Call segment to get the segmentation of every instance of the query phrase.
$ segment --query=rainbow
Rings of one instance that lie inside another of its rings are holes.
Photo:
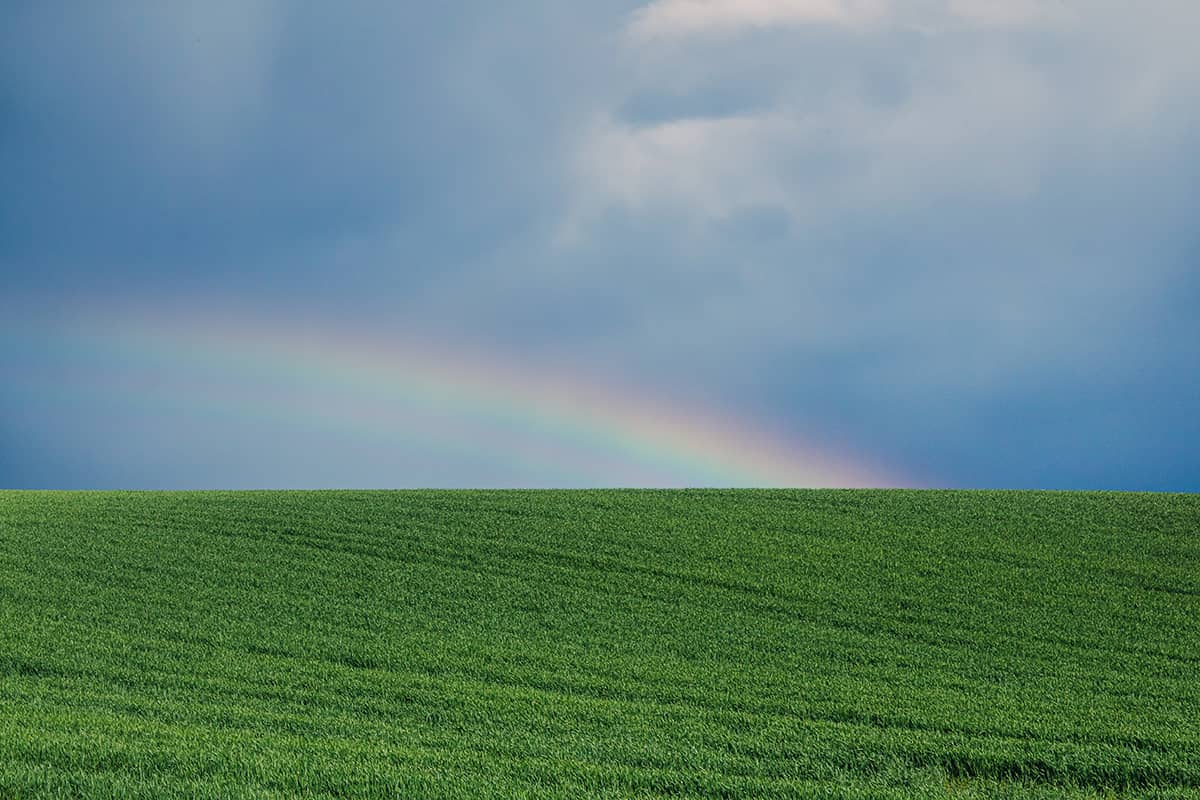
[[[132,407],[212,415],[337,433],[400,447],[418,445],[451,455],[486,456],[519,465],[523,475],[539,475],[538,485],[836,487],[893,486],[905,483],[858,459],[794,441],[750,420],[725,416],[565,372],[532,367],[510,359],[396,339],[244,319],[123,315],[119,318],[83,317],[35,331],[29,325],[7,331],[27,345],[34,342],[53,357],[92,366],[88,383],[74,390],[105,393]]]

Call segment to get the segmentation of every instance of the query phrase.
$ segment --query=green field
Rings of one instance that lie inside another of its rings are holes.
[[[1200,495],[877,491],[407,492],[102,493],[0,492],[0,797],[1125,797],[1200,798]]]

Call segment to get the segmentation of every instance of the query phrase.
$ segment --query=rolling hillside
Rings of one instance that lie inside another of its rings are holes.
[[[878,491],[416,491],[412,492],[0,493],[0,797],[174,797],[1200,797],[1200,495]]]

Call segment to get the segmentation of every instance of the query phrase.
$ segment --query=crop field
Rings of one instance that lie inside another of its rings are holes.
[[[493,491],[142,493],[0,492],[0,798],[43,797],[545,797],[1200,798],[1200,495],[1011,492],[698,490],[694,491]]]

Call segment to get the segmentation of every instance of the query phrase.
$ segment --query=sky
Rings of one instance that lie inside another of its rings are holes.
[[[1194,46],[1200,8],[1193,0],[707,0],[303,4],[260,0],[73,4],[16,1],[0,13],[0,488],[186,488],[688,486],[882,486],[1200,491],[1200,56]]]

